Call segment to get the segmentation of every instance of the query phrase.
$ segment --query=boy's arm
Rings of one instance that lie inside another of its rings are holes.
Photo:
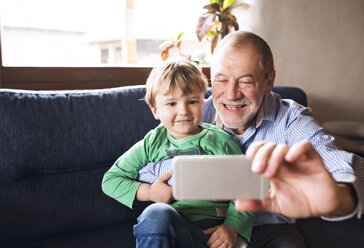
[[[145,139],[138,142],[119,158],[110,169],[109,171],[105,173],[102,183],[102,188],[103,192],[131,209],[135,200],[160,202],[169,203],[172,199],[172,188],[165,183],[172,175],[167,174],[162,177],[157,179],[154,184],[147,184],[137,181],[138,173],[143,166],[148,162],[148,158],[144,143],[146,142]]]
[[[109,170],[105,174],[103,178],[102,185],[102,189],[104,193],[132,209],[135,197],[141,182],[136,181],[139,169],[147,162],[147,158],[144,151],[143,145],[143,141],[136,143],[136,144],[120,157],[118,159]]]
[[[240,212],[235,209],[235,201],[231,201],[225,216],[224,224],[231,226],[235,231],[247,241],[249,242],[251,237],[251,234],[253,226],[254,218],[254,214],[251,212]]]

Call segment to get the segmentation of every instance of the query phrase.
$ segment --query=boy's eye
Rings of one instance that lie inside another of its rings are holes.
[[[199,102],[196,100],[192,100],[188,102],[190,103],[188,104],[195,104]]]
[[[177,104],[175,102],[171,102],[166,105],[170,106],[175,106]]]

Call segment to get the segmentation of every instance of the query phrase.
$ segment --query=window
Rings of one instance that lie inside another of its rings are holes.
[[[112,87],[124,85],[143,84],[151,69],[155,64],[161,62],[161,50],[160,45],[171,37],[175,37],[181,32],[185,32],[182,38],[181,53],[191,56],[195,60],[199,60],[204,70],[208,74],[208,65],[210,57],[210,47],[208,41],[198,42],[194,32],[198,18],[204,11],[203,6],[210,2],[206,0],[95,0],[0,0],[0,22],[1,26],[0,39],[0,87],[31,89],[75,89]],[[246,12],[247,8],[238,8]]]
[[[208,56],[208,42],[198,42],[194,32],[199,15],[203,12],[202,7],[209,1],[183,0],[90,0],[2,0],[1,13],[3,61],[3,66],[97,66],[102,64],[115,65],[135,64],[144,65],[150,65],[161,59],[161,50],[160,45],[171,37],[175,37],[181,32],[185,32],[181,48],[183,53],[187,53],[196,59]]]

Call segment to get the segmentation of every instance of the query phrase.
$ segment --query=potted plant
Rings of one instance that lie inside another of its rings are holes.
[[[203,9],[208,10],[199,17],[195,33],[200,43],[204,37],[211,43],[211,54],[213,53],[218,41],[224,37],[233,30],[239,30],[239,26],[235,16],[231,14],[231,10],[239,5],[232,5],[236,0],[209,0],[210,4],[204,6]],[[184,32],[182,32],[177,35],[177,37],[173,37],[162,43],[159,47],[162,49],[161,56],[162,60],[166,60],[170,55],[170,50],[176,50],[178,56],[190,58],[191,56],[186,55],[182,53],[180,48]]]
[[[216,46],[219,40],[226,36],[226,35],[233,30],[231,29],[238,30],[240,29],[235,16],[231,14],[231,10],[235,7],[232,6],[235,0],[209,0],[210,4],[204,6],[203,8],[207,10],[207,12],[203,13],[198,20],[196,31],[197,38],[200,42],[204,37],[211,43],[211,54],[213,53]]]

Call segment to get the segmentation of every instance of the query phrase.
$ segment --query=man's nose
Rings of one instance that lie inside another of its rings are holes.
[[[242,93],[239,88],[238,83],[237,83],[234,81],[230,81],[228,84],[226,90],[225,88],[225,92],[227,100],[232,101],[243,98],[242,97]]]

